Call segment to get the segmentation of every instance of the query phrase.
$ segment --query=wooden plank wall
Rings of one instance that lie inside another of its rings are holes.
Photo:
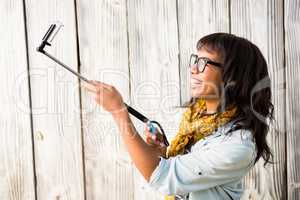
[[[44,56],[39,55],[35,50],[41,37],[47,29],[54,16],[65,24],[64,33],[57,36],[53,48],[49,48],[50,52],[66,62],[75,70],[77,70],[77,53],[75,13],[74,1],[70,0],[61,1],[59,0],[48,0],[41,3],[34,0],[25,2],[28,48],[28,52],[30,76],[30,86],[32,105],[33,141],[35,149],[34,153],[35,157],[35,167],[37,183],[36,191],[38,199],[84,199],[83,157],[81,128],[79,106],[79,91],[76,87],[78,81],[74,76],[55,64],[50,60]]]
[[[285,74],[286,86],[286,130],[287,136],[286,140],[287,170],[287,179],[286,183],[288,186],[287,191],[288,199],[296,200],[300,198],[300,175],[299,171],[300,159],[300,135],[299,137],[300,129],[300,117],[300,106],[299,102],[300,98],[300,86],[299,88],[300,78],[299,68],[300,64],[300,41],[299,37],[300,29],[300,5],[299,1],[286,0],[284,6],[284,12],[285,42],[285,58],[286,70]]]
[[[174,116],[181,112],[171,109],[171,107],[179,105],[180,96],[179,83],[178,54],[178,44],[176,6],[176,1],[162,0],[155,0],[151,1],[145,0],[134,0],[128,1],[128,26],[129,48],[131,97],[132,106],[139,110],[151,119],[151,118],[161,122],[170,139],[170,133],[175,133],[174,124],[178,124],[174,119]],[[135,199],[147,200],[154,199],[162,199],[163,197],[148,188],[144,179],[135,169]],[[143,134],[144,126],[140,127],[141,123],[136,120],[134,120],[139,132]]]
[[[129,99],[129,72],[128,49],[127,31],[126,8],[126,1],[104,1],[92,0],[90,1],[77,1],[79,47],[80,57],[80,70],[83,75],[91,79],[100,80],[110,84],[114,84],[121,93],[127,103]],[[96,105],[90,95],[86,91],[82,91],[82,115],[85,155],[86,191],[88,200],[99,199],[121,199],[128,200],[133,199],[134,192],[133,173],[133,167],[129,156],[122,142],[119,134],[111,116]]]
[[[243,199],[283,199],[296,200],[300,198],[299,154],[300,136],[300,125],[299,89],[300,41],[298,36],[300,32],[300,5],[298,1],[292,0],[155,0],[151,1],[143,0],[47,0],[43,1],[31,0],[3,0],[0,5],[0,43],[1,95],[0,134],[1,138],[0,165],[0,199],[14,200],[49,199],[84,199],[88,200],[101,199],[139,199],[147,200],[162,199],[161,195],[149,188],[131,161],[110,114],[97,106],[87,92],[79,88],[80,81],[45,57],[34,51],[51,22],[58,20],[65,25],[62,32],[55,39],[53,46],[49,51],[90,79],[100,80],[114,85],[121,93],[126,102],[149,117],[161,122],[170,141],[176,133],[183,109],[174,108],[189,100],[189,75],[187,68],[189,54],[196,51],[196,42],[204,35],[215,32],[228,32],[247,38],[259,47],[267,60],[271,77],[276,123],[272,126],[268,139],[274,153],[276,164],[263,168],[261,160],[246,177],[244,182],[246,189]],[[143,134],[144,124],[131,117],[139,133]]]
[[[20,1],[13,3],[9,0],[3,0],[0,5],[0,43],[2,47],[0,50],[0,67],[1,71],[0,86],[1,91],[0,106],[1,111],[0,118],[0,158],[1,162],[0,167],[0,199],[35,199],[35,178],[33,154],[33,150],[30,113],[30,101],[29,96],[30,92],[28,86],[28,62],[26,46],[26,35],[25,28],[23,2]]]

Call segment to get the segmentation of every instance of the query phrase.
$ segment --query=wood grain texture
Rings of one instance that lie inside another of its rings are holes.
[[[181,104],[187,102],[190,98],[190,72],[188,67],[189,59],[191,53],[197,53],[196,46],[197,41],[202,37],[208,34],[215,32],[229,32],[229,5],[228,0],[210,0],[202,1],[194,0],[188,1],[182,0],[178,0],[178,14],[179,40],[180,62]]]
[[[287,184],[288,200],[295,200],[300,199],[300,172],[299,168],[300,164],[300,119],[300,107],[299,103],[300,99],[300,91],[299,87],[300,79],[300,73],[299,69],[300,63],[300,41],[299,37],[300,29],[300,5],[299,1],[295,1],[286,0],[284,3],[285,35],[285,43],[286,65],[286,103],[287,109],[285,115],[286,119],[287,143]]]
[[[58,20],[65,25],[62,32],[58,33],[50,48],[46,48],[47,51],[67,64],[73,69],[77,71],[77,51],[74,1],[70,0],[63,1],[55,0],[41,1],[29,0],[26,3],[28,35],[28,49],[30,68],[31,91],[32,99],[33,124],[35,151],[37,179],[37,195],[38,199],[58,199],[62,200],[67,199],[84,199],[84,183],[82,153],[82,145],[81,134],[78,80],[75,76],[35,50],[47,30],[52,22]]]
[[[164,128],[169,140],[175,135],[177,129],[179,110],[174,109],[173,106],[179,106],[180,94],[179,86],[178,55],[178,32],[176,10],[176,0],[162,0],[149,1],[145,0],[128,0],[128,22],[129,44],[130,76],[132,104],[131,105],[143,113],[149,118],[160,122]],[[148,187],[146,182],[139,172],[135,169],[135,199],[162,199],[162,195]],[[140,134],[144,134],[145,125],[134,119],[136,127]]]
[[[79,47],[81,64],[80,69],[81,73],[90,79],[101,81],[114,86],[120,91],[124,101],[129,103],[129,78],[127,29],[126,14],[126,0],[105,0],[101,1],[95,0],[89,1],[77,1],[77,7],[79,31]],[[87,200],[102,199],[119,200],[117,199],[132,200],[134,195],[133,174],[133,165],[125,146],[122,141],[117,127],[111,115],[95,104],[92,95],[82,90],[82,115],[83,119],[86,172],[86,180]]]
[[[96,199],[129,200],[157,200],[163,198],[159,193],[151,189],[133,164],[119,134],[117,127],[110,114],[98,106],[87,92],[79,89],[77,78],[35,50],[51,22],[59,19],[65,26],[62,32],[58,34],[48,51],[89,79],[95,79],[115,86],[123,96],[124,101],[148,117],[161,123],[170,142],[176,134],[184,109],[174,108],[189,100],[190,92],[188,62],[190,54],[196,52],[196,43],[202,36],[215,32],[229,32],[247,38],[259,47],[267,60],[271,79],[272,99],[275,109],[275,123],[272,127],[268,136],[268,141],[273,151],[275,164],[263,168],[262,158],[246,177],[244,183],[246,190],[242,199],[266,200],[281,199],[298,200],[300,196],[300,147],[300,108],[299,104],[300,94],[299,86],[300,80],[299,70],[300,60],[300,3],[295,0],[188,0],[81,0],[47,0],[43,1],[31,0],[22,0],[16,1],[2,0],[0,6],[0,67],[1,71],[0,88],[0,161],[0,199],[21,200],[44,199],[92,200]],[[132,116],[135,127],[142,136],[146,126]]]
[[[246,188],[244,199],[286,199],[286,187],[285,183],[286,179],[286,163],[285,150],[286,146],[285,141],[285,92],[284,83],[285,79],[284,58],[283,21],[283,1],[245,1],[231,0],[231,33],[244,37],[248,39],[258,46],[267,60],[269,74],[271,78],[272,102],[275,108],[275,115],[276,123],[272,126],[268,136],[268,142],[274,154],[275,165],[269,165],[264,169],[262,165],[264,160],[260,160],[245,179]]]
[[[26,36],[25,34],[23,1],[15,1],[3,0],[0,5],[0,42],[1,46],[0,51],[0,69],[1,73],[0,84],[0,108],[1,112],[0,119],[0,158],[1,162],[0,167],[0,199],[11,200],[30,200],[35,198],[34,177],[33,158],[30,115],[29,92],[27,64],[26,49]]]

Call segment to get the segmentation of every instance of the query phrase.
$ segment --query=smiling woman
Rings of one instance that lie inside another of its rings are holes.
[[[84,86],[94,94],[96,102],[112,114],[118,126],[125,144],[136,167],[152,187],[164,194],[173,196],[166,196],[167,200],[171,198],[192,199],[239,199],[243,193],[242,179],[258,160],[261,156],[265,160],[265,164],[270,163],[271,153],[266,140],[269,126],[266,122],[268,118],[273,120],[273,106],[271,102],[271,91],[269,86],[259,90],[255,89],[264,80],[269,80],[266,61],[257,47],[249,41],[231,34],[223,33],[215,33],[201,38],[197,44],[197,54],[191,54],[189,68],[191,75],[191,100],[185,105],[186,109],[181,120],[178,132],[168,147],[162,145],[162,135],[158,131],[155,137],[145,127],[146,143],[137,132],[124,105],[121,95],[114,87],[103,83],[94,81]]]

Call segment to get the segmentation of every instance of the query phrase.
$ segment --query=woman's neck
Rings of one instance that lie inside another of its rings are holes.
[[[218,99],[207,99],[205,100],[206,104],[206,113],[208,114],[212,114],[218,112],[218,107],[220,103],[220,100]]]

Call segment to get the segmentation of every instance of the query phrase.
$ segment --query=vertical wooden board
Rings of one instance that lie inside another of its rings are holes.
[[[1,46],[0,53],[0,68],[1,72],[0,87],[0,108],[1,112],[0,119],[0,158],[1,162],[0,167],[0,199],[11,200],[30,200],[35,198],[34,178],[32,142],[31,131],[28,79],[26,49],[26,39],[24,21],[23,1],[15,1],[3,0],[0,5],[0,42]]]
[[[73,70],[77,71],[77,54],[75,12],[74,1],[70,0],[65,1],[51,0],[41,2],[34,0],[27,0],[26,5],[28,36],[28,40],[32,102],[33,122],[37,180],[37,195],[39,199],[84,199],[84,180],[83,171],[81,130],[78,81],[76,77],[54,62],[36,51],[36,48],[52,22],[57,20],[61,21],[64,25],[63,31],[59,33],[53,41],[51,47],[47,47],[46,50],[70,66]]]
[[[127,32],[126,11],[126,0],[103,0],[101,1],[95,0],[89,1],[77,1],[77,6],[80,55],[81,65],[80,70],[87,78],[101,81],[115,86],[122,95],[124,102],[129,103],[129,84]],[[133,168],[131,160],[127,151],[123,143],[118,129],[111,115],[100,107],[96,105],[90,93],[82,90],[82,108],[84,135],[85,141],[84,145],[85,149],[86,179],[87,200],[102,199],[120,199],[129,200],[133,199],[134,192],[133,181]]]
[[[274,154],[275,165],[269,165],[263,168],[263,158],[258,162],[245,179],[246,189],[243,199],[286,199],[286,187],[285,183],[286,179],[285,134],[285,106],[284,75],[285,71],[284,66],[284,54],[283,31],[283,10],[282,12],[283,1],[245,1],[231,0],[231,28],[233,34],[247,38],[259,47],[267,61],[269,74],[271,78],[272,102],[275,108],[275,116],[276,121],[273,127],[272,126],[268,135],[268,142]]]
[[[203,1],[193,0],[188,1],[184,0],[178,0],[178,12],[179,40],[180,62],[181,96],[181,104],[187,102],[190,98],[190,75],[188,66],[189,58],[191,53],[196,53],[196,44],[199,39],[204,36],[211,33],[218,32],[229,32],[229,9],[228,0],[207,0]]]
[[[178,128],[177,124],[179,120],[180,109],[175,109],[174,106],[179,106],[180,102],[180,97],[178,61],[178,32],[176,10],[176,1],[162,0],[149,1],[143,0],[127,0],[128,18],[129,48],[131,92],[132,106],[144,114],[149,118],[160,122],[164,128],[169,141],[176,132]],[[162,199],[162,196],[156,191],[152,190],[139,172],[135,169],[135,199]],[[139,133],[144,136],[145,125],[138,121],[133,119]]]
[[[288,200],[295,200],[300,198],[300,175],[299,171],[300,163],[300,125],[300,107],[299,103],[300,99],[300,91],[299,87],[300,81],[300,73],[299,69],[300,63],[300,41],[299,37],[300,29],[300,6],[299,1],[295,1],[286,0],[284,3],[285,13],[284,17],[285,21],[285,43],[286,65],[286,99],[287,111],[285,117],[286,117],[287,135],[287,182]]]

